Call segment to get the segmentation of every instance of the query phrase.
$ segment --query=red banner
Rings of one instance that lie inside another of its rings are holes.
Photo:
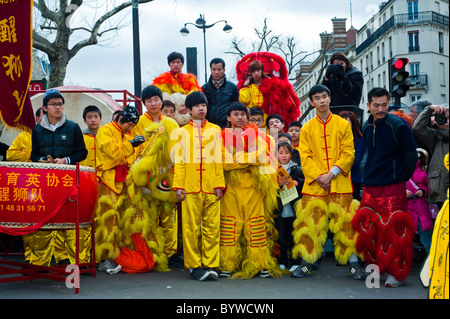
[[[32,69],[32,14],[33,0],[0,0],[0,110],[0,118],[5,125],[16,127],[23,129],[26,127],[32,129],[35,123],[33,111],[28,92]]]

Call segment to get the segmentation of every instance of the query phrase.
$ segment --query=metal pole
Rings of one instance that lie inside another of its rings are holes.
[[[133,36],[133,46],[134,68],[134,95],[140,98],[141,92],[141,68],[140,53],[139,30],[139,25],[138,4],[138,0],[132,0],[132,14]],[[136,106],[138,109],[138,104],[136,101]],[[142,113],[140,109],[140,113]]]
[[[206,49],[206,28],[207,27],[203,26],[203,30],[204,44],[204,63],[205,71],[204,69],[205,73],[205,83],[207,83],[207,66]]]

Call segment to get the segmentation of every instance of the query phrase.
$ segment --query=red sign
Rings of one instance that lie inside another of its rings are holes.
[[[98,197],[98,190],[96,174],[94,168],[80,166],[79,177],[79,187],[77,187],[77,181],[76,166],[38,163],[0,162],[0,232],[7,232],[13,229],[19,230],[38,224],[42,229],[75,228],[76,218],[76,199],[78,198],[79,223],[91,224]]]
[[[24,128],[33,128],[35,123],[32,106],[28,93],[28,87],[30,82],[32,70],[32,30],[31,23],[33,0],[1,0],[0,3],[0,109],[0,116],[3,123],[9,126]]]

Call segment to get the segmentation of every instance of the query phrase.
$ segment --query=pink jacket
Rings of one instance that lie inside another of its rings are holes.
[[[433,222],[427,199],[428,193],[428,176],[426,172],[422,170],[419,162],[418,162],[412,177],[407,183],[407,190],[414,194],[420,189],[424,191],[424,196],[417,198],[411,198],[407,200],[408,207],[408,212],[413,219],[414,223],[417,229],[417,223],[419,219],[420,221],[422,230],[428,230],[433,228]]]

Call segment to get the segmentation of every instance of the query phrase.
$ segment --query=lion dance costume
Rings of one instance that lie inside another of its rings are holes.
[[[436,219],[432,239],[432,243],[429,257],[430,265],[429,272],[430,276],[429,289],[429,299],[449,299],[449,234],[449,191],[447,191],[447,199],[444,203]],[[446,154],[444,161],[446,168],[449,169],[449,154]]]
[[[276,181],[276,169],[270,166],[271,146],[271,139],[254,125],[248,127],[244,127],[242,131],[234,131],[228,128],[222,130],[224,168],[226,185],[226,190],[221,201],[220,234],[220,270],[235,274],[232,278],[251,278],[260,271],[268,271],[272,277],[281,277],[281,270],[273,254],[277,234],[274,224],[272,213],[277,204],[277,195],[278,187]],[[256,151],[249,151],[253,146],[257,146]],[[272,164],[277,162],[272,158]]]
[[[162,74],[154,79],[152,85],[157,86],[163,93],[163,99],[172,101],[176,107],[175,114],[174,118],[180,126],[184,125],[188,123],[190,119],[190,114],[180,114],[181,107],[184,103],[186,96],[190,93],[194,91],[202,91],[202,90],[195,76],[191,74],[187,73],[182,73],[176,74],[171,71],[169,71]]]
[[[142,272],[147,271],[145,267],[136,270],[136,260],[141,260],[141,264],[145,265],[144,261],[149,248],[155,264],[155,271],[168,271],[168,258],[173,252],[173,248],[176,243],[176,229],[167,229],[167,225],[175,226],[176,217],[174,209],[177,202],[176,195],[171,189],[173,178],[173,164],[170,158],[170,151],[174,143],[170,138],[172,132],[178,129],[178,125],[172,118],[166,117],[160,122],[154,122],[145,129],[145,136],[147,141],[145,148],[141,151],[140,156],[130,168],[126,181],[128,194],[133,205],[136,209],[137,214],[132,210],[127,211],[122,221],[123,242],[124,246],[116,262],[122,265],[122,269],[126,272],[126,265],[134,272]],[[143,246],[140,252],[135,246],[135,242],[138,237]]]
[[[291,121],[297,120],[300,115],[300,108],[301,101],[295,93],[288,79],[288,72],[285,61],[278,55],[268,52],[258,52],[248,54],[239,61],[236,66],[236,72],[238,80],[238,87],[240,91],[240,101],[249,107],[258,107],[262,108],[265,114],[265,118],[271,114],[277,114],[282,116],[286,129]],[[252,84],[247,87],[243,87],[248,71],[249,64],[255,60],[260,61],[263,65],[263,71],[265,76],[262,80],[261,85]]]
[[[351,222],[359,203],[352,196],[353,191],[349,172],[353,164],[354,156],[353,138],[351,128],[348,122],[336,115],[330,114],[325,123],[318,115],[306,123],[302,128],[299,145],[302,167],[305,177],[305,181],[302,191],[303,196],[296,206],[296,219],[294,223],[294,241],[293,256],[300,256],[306,263],[313,264],[323,255],[323,246],[327,238],[328,229],[334,233],[335,258],[341,264],[346,264],[352,254],[356,253],[355,245],[357,234],[353,229]],[[334,166],[340,167],[341,172],[331,180],[331,187],[330,191],[325,190],[314,180],[319,176],[328,172]]]

